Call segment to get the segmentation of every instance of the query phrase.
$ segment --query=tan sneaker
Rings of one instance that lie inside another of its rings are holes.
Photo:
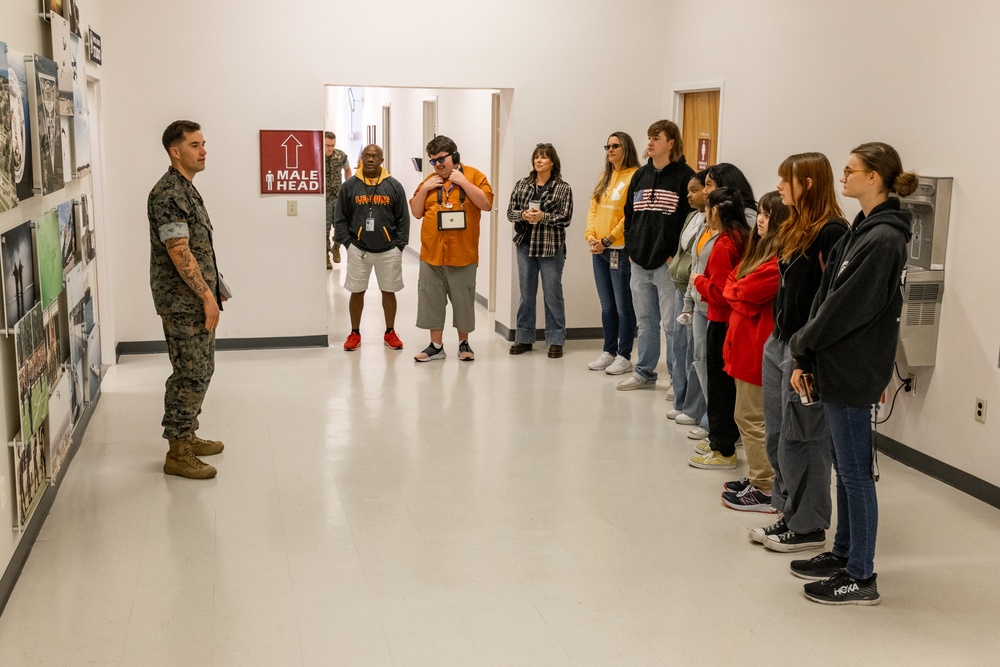
[[[220,441],[203,439],[199,437],[195,434],[190,437],[191,449],[191,453],[198,457],[217,455],[223,451],[224,447],[224,443]]]
[[[217,471],[214,467],[199,460],[191,451],[192,446],[190,441],[186,440],[173,440],[169,441],[170,448],[165,458],[163,470],[165,474],[180,476],[191,479],[208,479],[216,476]]]

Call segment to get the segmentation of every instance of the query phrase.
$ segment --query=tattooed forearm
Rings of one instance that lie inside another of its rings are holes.
[[[199,297],[204,298],[209,291],[208,286],[203,277],[196,260],[190,250],[187,238],[169,239],[166,243],[168,253],[182,279]]]

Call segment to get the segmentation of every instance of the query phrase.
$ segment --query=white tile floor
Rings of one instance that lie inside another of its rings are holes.
[[[876,608],[829,608],[808,602],[787,567],[789,558],[748,543],[745,530],[771,518],[726,510],[718,500],[722,481],[745,474],[695,470],[684,464],[691,450],[682,428],[665,419],[664,391],[615,392],[615,378],[586,370],[600,343],[570,341],[563,360],[549,360],[542,351],[511,359],[484,310],[472,339],[478,360],[460,364],[449,333],[447,361],[417,365],[411,359],[427,340],[414,327],[415,265],[408,259],[398,327],[407,349],[398,353],[381,346],[381,315],[374,289],[363,326],[366,342],[356,354],[339,349],[347,330],[344,292],[332,289],[330,349],[222,353],[202,420],[204,435],[226,439],[227,450],[211,461],[221,470],[216,480],[200,482],[161,475],[164,446],[158,435],[163,381],[170,370],[164,355],[126,357],[107,374],[103,398],[0,623],[0,665],[602,665],[803,664],[996,665],[1000,644],[994,621],[1000,609],[1000,512],[883,457],[878,567],[882,604]]]

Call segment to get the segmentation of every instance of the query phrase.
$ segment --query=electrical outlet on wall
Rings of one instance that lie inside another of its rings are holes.
[[[976,421],[986,424],[987,402],[985,399],[976,397],[976,404],[975,417]]]
[[[910,373],[906,376],[909,382],[909,387],[908,391],[916,397],[917,391],[917,377],[914,373]]]

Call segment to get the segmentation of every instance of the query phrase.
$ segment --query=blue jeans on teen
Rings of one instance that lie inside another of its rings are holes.
[[[675,333],[675,346],[678,337],[684,337],[686,341],[686,374],[684,399],[683,404],[677,406],[675,400],[675,409],[679,409],[686,415],[700,422],[701,427],[707,429],[707,403],[705,395],[693,362],[694,347],[693,340],[693,326],[679,326]]]
[[[593,255],[593,268],[596,285],[602,309],[602,322],[604,337],[604,352],[630,359],[636,332],[636,319],[630,287],[631,265],[626,250],[622,248],[617,250],[605,249],[601,254]],[[618,269],[611,269],[611,252],[618,252]]]
[[[658,377],[656,370],[661,350],[661,326],[665,332],[664,319],[673,314],[673,298],[675,290],[665,264],[653,270],[646,269],[634,263],[631,268],[631,290],[638,326],[638,357],[634,370],[635,376],[648,382],[655,382]]]
[[[869,407],[854,407],[825,403],[824,407],[834,450],[833,464],[836,471],[837,509],[837,525],[832,552],[848,559],[846,572],[856,579],[868,579],[874,572],[874,558],[878,519],[876,487],[872,474],[872,451],[871,412]]]
[[[667,334],[667,366],[670,376],[674,394],[673,407],[679,410],[684,403],[687,389],[687,365],[686,361],[688,344],[688,337],[687,328],[680,324],[676,320],[683,310],[684,291],[677,288],[675,283],[671,282],[671,286],[674,290],[673,301],[674,307],[669,315],[665,314]]]
[[[520,293],[520,303],[517,311],[515,343],[534,344],[536,337],[536,300],[540,275],[542,284],[545,313],[545,340],[547,345],[564,345],[566,336],[565,308],[562,283],[562,277],[566,254],[565,245],[556,251],[554,257],[529,257],[528,244],[517,245],[517,258]]]

